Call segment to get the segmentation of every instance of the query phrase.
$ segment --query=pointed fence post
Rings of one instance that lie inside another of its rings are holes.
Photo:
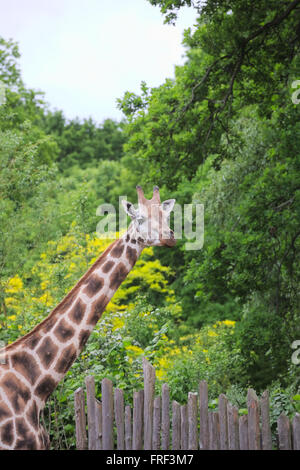
[[[292,449],[291,442],[291,428],[289,418],[283,413],[282,412],[277,421],[278,430],[279,450],[290,450]]]
[[[133,420],[132,443],[132,450],[142,450],[143,446],[143,420],[144,398],[144,390],[140,390],[133,393]]]
[[[96,421],[97,439],[98,443],[97,445],[97,449],[101,449],[102,451],[102,403],[96,399],[95,398],[96,403],[95,407],[96,417]]]
[[[231,405],[231,403],[228,403],[227,410],[228,432],[228,449],[231,450],[239,450],[239,430],[238,413],[238,409],[234,406]]]
[[[88,427],[88,450],[96,450],[99,448],[97,428],[96,417],[96,413],[95,390],[95,384],[93,376],[87,376],[85,379],[87,399],[87,405]]]
[[[126,405],[125,408],[125,450],[132,450],[132,435],[131,416],[131,409],[130,405]]]
[[[113,389],[111,380],[104,378],[102,381],[102,429],[103,433],[102,442],[103,450],[113,450],[113,406]]]
[[[152,450],[152,438],[153,416],[154,395],[155,391],[155,370],[153,366],[149,363],[145,357],[143,359],[144,381],[144,450]]]
[[[209,439],[208,416],[208,389],[206,381],[202,380],[199,384],[199,400],[200,422],[200,434],[199,445],[200,449],[209,449]]]
[[[162,387],[162,418],[161,429],[162,433],[161,438],[161,446],[162,450],[169,450],[170,442],[170,394],[169,387],[167,384],[163,384]]]
[[[269,407],[270,409],[269,400],[269,391],[267,390],[265,391],[264,391],[260,400],[261,418],[262,427],[261,428],[262,446],[262,450],[272,450],[272,438],[270,422],[270,418]]]
[[[219,450],[220,448],[220,434],[219,417],[219,413],[217,412],[209,412],[208,414],[209,430],[209,435],[210,449],[213,450]]]
[[[227,450],[228,448],[228,434],[227,413],[227,405],[228,401],[225,395],[220,393],[219,398],[218,405],[219,415],[220,437],[220,449],[223,450]]]
[[[247,399],[248,413],[248,442],[249,450],[260,450],[260,421],[259,402],[256,393],[253,389],[248,389]]]
[[[153,427],[152,446],[152,450],[159,450],[160,448],[160,441],[161,421],[161,397],[157,396],[154,400],[153,421]]]
[[[83,388],[79,387],[75,392],[74,397],[75,418],[76,438],[76,450],[83,450],[87,449],[87,442],[86,425],[85,404],[85,400]]]
[[[188,411],[186,403],[185,405],[181,405],[180,409],[181,419],[181,450],[188,450]]]
[[[124,436],[124,397],[123,390],[119,389],[115,389],[114,396],[115,421],[117,433],[117,449],[119,450],[123,450],[125,449]]]
[[[242,415],[239,419],[239,442],[240,450],[248,450],[249,446],[248,445],[248,416],[246,415]]]
[[[300,414],[298,413],[297,412],[293,419],[292,424],[293,443],[293,450],[300,450]]]
[[[181,438],[180,434],[181,428],[180,404],[178,402],[174,401],[172,403],[172,450],[180,450]]]
[[[188,395],[188,449],[191,450],[197,450],[198,448],[198,441],[197,418],[197,400],[198,396],[197,393],[189,392]]]

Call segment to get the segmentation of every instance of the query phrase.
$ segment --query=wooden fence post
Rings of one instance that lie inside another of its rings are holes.
[[[169,387],[167,384],[163,384],[162,387],[162,418],[161,429],[162,433],[161,438],[161,446],[162,450],[169,450],[170,442],[170,394]]]
[[[248,415],[248,442],[249,450],[260,450],[260,423],[259,402],[256,393],[253,389],[248,389],[247,397]]]
[[[200,381],[199,386],[199,400],[200,422],[200,436],[199,445],[200,449],[209,449],[209,440],[208,417],[208,389],[206,381]]]
[[[218,405],[219,415],[220,437],[220,449],[223,450],[227,450],[228,448],[228,434],[227,413],[227,405],[228,401],[225,395],[220,393],[219,398]]]
[[[123,390],[117,389],[115,389],[114,396],[115,421],[117,433],[117,449],[119,450],[123,450],[125,449],[124,442],[124,399]]]
[[[188,450],[188,411],[186,403],[185,405],[181,405],[180,409],[181,421],[181,450]]]
[[[96,417],[96,425],[98,444],[98,449],[102,449],[103,448],[102,445],[102,403],[95,399],[96,403],[95,407]]]
[[[130,405],[126,405],[125,408],[125,450],[132,450],[132,435],[131,416],[131,409]]]
[[[242,415],[239,419],[239,446],[240,450],[247,450],[249,449],[248,440],[248,416],[246,415]]]
[[[87,376],[85,379],[87,399],[87,405],[88,427],[88,450],[96,450],[100,448],[100,445],[98,437],[98,427],[96,422],[95,387],[94,376]]]
[[[279,450],[291,450],[291,428],[289,418],[283,413],[282,412],[277,421],[278,429]]]
[[[152,446],[152,450],[159,450],[160,448],[160,441],[161,421],[161,397],[157,396],[154,400],[153,419],[153,427]]]
[[[174,401],[172,403],[172,450],[180,450],[181,439],[180,434],[181,426],[180,405],[178,402]]]
[[[153,414],[154,395],[155,389],[155,370],[153,366],[149,363],[145,357],[143,359],[144,381],[144,450],[152,450],[152,436]]]
[[[220,432],[219,417],[219,413],[217,412],[209,412],[208,414],[209,430],[209,435],[210,449],[213,450],[219,450],[220,448]]]
[[[238,409],[234,406],[231,405],[231,403],[228,403],[227,408],[228,433],[228,449],[231,450],[239,450],[239,432],[238,425],[239,427],[238,418]]]
[[[75,418],[76,438],[76,450],[83,450],[87,449],[87,442],[86,425],[85,404],[85,400],[83,388],[79,387],[75,392],[74,397]]]
[[[102,440],[102,444],[103,450],[113,450],[113,389],[111,380],[104,378],[102,381],[102,433],[103,435]]]
[[[132,450],[141,450],[143,447],[143,420],[144,398],[144,390],[140,390],[133,393],[133,420],[132,443]]]
[[[293,450],[300,450],[300,414],[298,413],[297,412],[293,419],[292,424],[293,442]]]
[[[198,441],[197,418],[197,399],[198,397],[197,393],[189,392],[188,395],[188,449],[190,450],[194,450],[198,449]]]
[[[261,425],[262,423],[261,432],[262,450],[272,450],[272,439],[270,422],[269,409],[269,390],[268,392],[267,390],[263,392],[260,402],[261,416]]]

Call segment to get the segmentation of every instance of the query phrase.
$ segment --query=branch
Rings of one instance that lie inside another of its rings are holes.
[[[234,64],[234,69],[229,82],[228,88],[224,97],[221,101],[222,105],[213,113],[211,113],[210,118],[212,121],[204,141],[204,146],[205,146],[214,126],[215,120],[222,111],[224,110],[229,99],[233,94],[234,83],[243,63],[245,56],[249,50],[247,47],[252,40],[264,33],[267,33],[271,28],[276,27],[284,21],[295,8],[300,4],[300,0],[295,0],[289,4],[289,5],[283,13],[277,16],[271,21],[262,26],[255,31],[242,41],[240,52],[236,61]],[[195,91],[205,83],[214,67],[222,60],[226,58],[231,58],[233,54],[228,54],[218,58],[209,66],[201,80],[193,86],[190,100],[188,102],[184,107],[178,118],[177,117],[176,122],[180,119],[194,101],[195,99]],[[201,100],[208,99],[208,98],[204,98]]]
[[[282,203],[278,206],[273,209],[276,210],[280,210],[287,205],[291,205],[294,201],[294,197],[292,197],[292,198],[287,201],[286,201],[283,203]]]
[[[188,102],[184,107],[182,110],[181,115],[176,119],[179,120],[182,116],[187,110],[193,102],[195,98],[195,92],[208,78],[212,70],[217,64],[220,61],[226,58],[230,58],[230,55],[226,55],[221,57],[220,57],[213,62],[207,69],[204,75],[200,81],[193,86],[190,100]],[[209,98],[205,98],[203,99],[207,99]]]
[[[287,18],[292,11],[293,10],[300,4],[300,0],[294,0],[293,2],[289,4],[288,8],[279,16],[277,16],[271,21],[262,26],[257,30],[250,35],[245,40],[245,45],[265,31],[275,26],[278,26],[281,22]]]

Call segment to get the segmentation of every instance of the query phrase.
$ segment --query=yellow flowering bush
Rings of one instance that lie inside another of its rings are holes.
[[[213,396],[223,392],[229,387],[234,380],[238,381],[238,377],[233,374],[242,369],[243,361],[239,350],[233,340],[233,335],[235,326],[235,322],[231,320],[223,320],[211,325],[204,326],[197,332],[179,337],[176,345],[170,340],[165,342],[164,347],[156,354],[156,361],[157,375],[159,379],[166,381],[172,385],[173,398],[179,401],[185,400],[188,392],[193,390],[197,391],[199,380],[207,380],[210,385],[210,390]]]
[[[26,282],[26,278],[22,279],[18,274],[7,280],[5,290],[5,306],[9,315],[0,322],[0,326],[2,330],[1,339],[11,343],[19,336],[29,331],[47,315],[55,307],[110,244],[122,234],[112,234],[111,238],[98,238],[96,234],[83,234],[77,231],[76,224],[72,223],[70,232],[56,241],[48,241],[39,259],[26,276],[30,281]],[[136,296],[142,294],[162,299],[168,296],[171,300],[174,293],[168,287],[168,277],[171,273],[171,269],[161,264],[154,256],[153,248],[146,248],[137,262],[135,266],[109,303],[106,309],[107,313],[123,311],[134,307]],[[11,330],[3,337],[3,330]]]

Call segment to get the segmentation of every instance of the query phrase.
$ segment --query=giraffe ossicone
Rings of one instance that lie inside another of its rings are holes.
[[[159,188],[154,186],[152,199],[147,200],[141,187],[137,185],[138,203],[137,209],[129,201],[123,201],[123,207],[132,220],[127,231],[122,237],[111,244],[82,277],[66,296],[42,322],[26,335],[0,350],[0,449],[17,450],[39,450],[49,448],[49,437],[40,423],[40,412],[44,408],[46,401],[70,368],[84,347],[94,327],[100,318],[108,303],[120,285],[134,266],[144,247],[149,246],[174,246],[176,242],[168,221],[176,200],[172,199],[160,203]]]

